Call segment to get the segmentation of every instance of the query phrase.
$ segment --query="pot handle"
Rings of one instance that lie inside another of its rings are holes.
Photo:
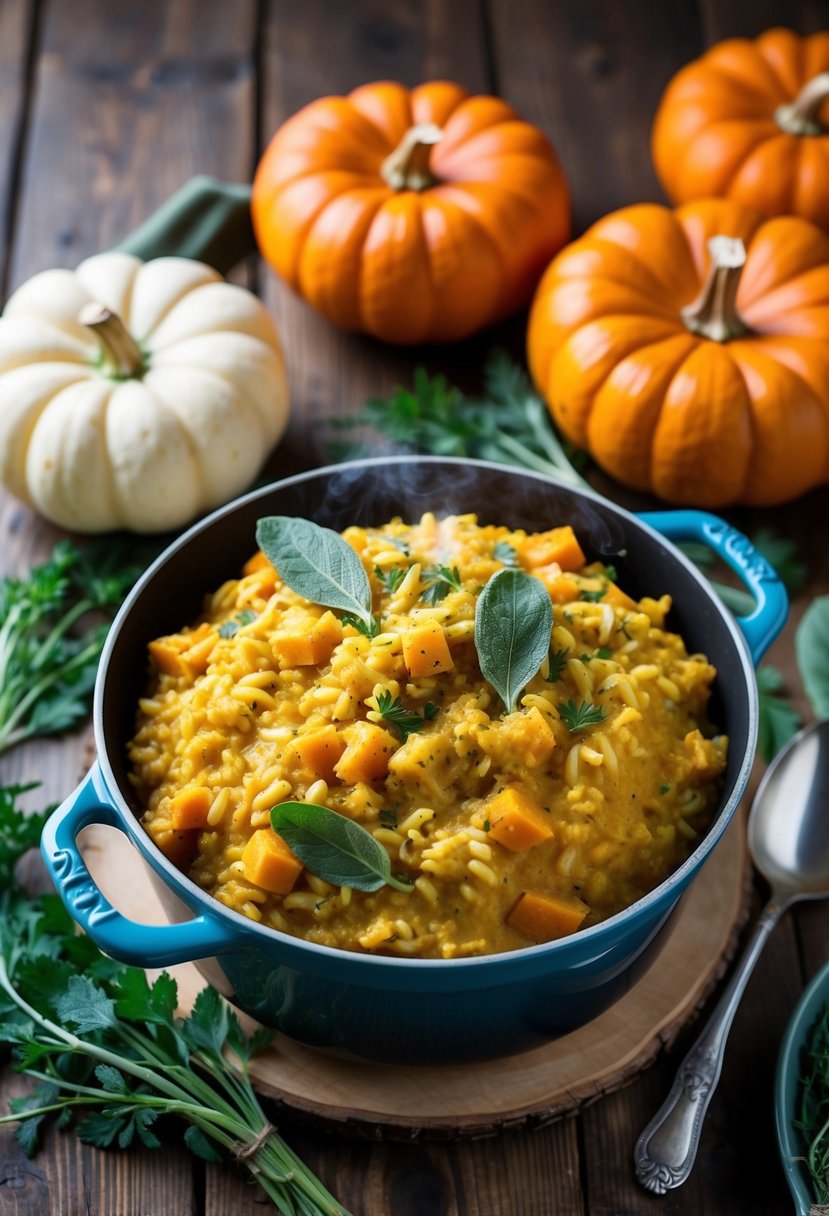
[[[756,600],[755,609],[747,615],[735,617],[746,640],[755,666],[783,627],[788,615],[788,595],[776,571],[745,535],[717,516],[696,510],[678,510],[640,514],[639,518],[670,541],[696,541],[707,545],[739,576]]]
[[[164,925],[144,925],[129,919],[114,908],[92,878],[75,840],[82,829],[92,824],[103,824],[114,827],[127,834],[116,810],[107,801],[106,788],[96,763],[78,788],[49,818],[42,832],[41,849],[47,868],[68,911],[104,953],[124,963],[144,967],[160,967],[215,955],[233,947],[235,935],[216,918],[206,912],[184,923]]]

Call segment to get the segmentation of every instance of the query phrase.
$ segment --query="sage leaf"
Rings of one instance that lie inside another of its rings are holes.
[[[346,817],[317,804],[285,801],[271,809],[271,825],[310,872],[328,882],[368,892],[378,891],[385,883],[403,891],[410,891],[411,885],[391,875],[389,856],[385,850],[366,829]]]
[[[817,719],[829,718],[829,594],[815,599],[805,613],[795,633],[795,648],[799,670],[805,691]]]
[[[360,559],[352,547],[335,531],[298,517],[270,516],[258,520],[256,531],[257,542],[286,585],[297,594],[314,603],[351,614],[371,629],[375,626],[371,610],[372,600],[369,578]]]
[[[768,764],[801,727],[800,718],[785,696],[783,676],[777,668],[768,663],[757,669],[757,680],[759,699],[759,724],[758,747],[763,758]]]
[[[480,594],[476,608],[474,635],[481,673],[502,698],[508,713],[514,712],[519,694],[538,671],[549,650],[552,630],[552,607],[549,595],[539,580],[521,570],[505,568],[491,577]]]

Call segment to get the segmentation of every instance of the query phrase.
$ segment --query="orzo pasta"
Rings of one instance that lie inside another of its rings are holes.
[[[448,959],[516,949],[597,923],[638,900],[680,865],[711,821],[725,764],[726,739],[714,733],[705,714],[715,670],[703,655],[688,655],[681,637],[665,629],[670,597],[631,600],[616,584],[614,570],[586,560],[570,527],[534,534],[478,524],[474,515],[438,519],[428,513],[417,524],[348,529],[344,534],[369,574],[380,632],[375,637],[288,589],[261,552],[248,561],[241,576],[209,595],[200,620],[150,644],[151,675],[130,746],[131,776],[144,807],[143,826],[168,857],[218,900],[258,922],[313,942],[349,950]],[[520,565],[544,584],[554,605],[550,653],[510,714],[480,674],[473,633],[477,597],[489,578],[505,565]],[[412,881],[409,892],[384,886],[372,893],[332,885],[306,870],[269,826],[270,807],[287,800],[320,804],[361,824],[388,852],[394,874]],[[405,715],[410,731],[379,709],[392,703]]]

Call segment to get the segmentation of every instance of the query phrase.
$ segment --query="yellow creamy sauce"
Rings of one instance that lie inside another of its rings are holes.
[[[429,513],[413,527],[397,520],[376,529],[350,528],[344,533],[369,572],[381,633],[372,639],[286,588],[261,554],[207,599],[201,620],[151,645],[152,670],[129,751],[133,781],[145,809],[142,822],[159,847],[201,887],[237,912],[300,938],[348,950],[446,958],[511,950],[598,922],[638,900],[680,865],[711,821],[725,764],[726,742],[707,723],[706,707],[715,671],[703,655],[687,655],[682,638],[663,627],[670,597],[631,601],[599,564],[573,567],[573,545],[562,545],[561,529],[535,536],[501,527],[479,527],[473,515],[438,520]],[[302,869],[286,894],[273,889],[273,872],[257,858],[267,851],[270,807],[286,800],[319,803],[361,824],[388,851],[392,872],[413,881],[412,890],[367,893],[330,884]],[[553,600],[552,673],[547,661],[523,691],[512,714],[481,675],[472,633],[477,596],[507,558],[541,579]],[[407,741],[376,709],[383,692],[425,720]],[[423,675],[406,643],[436,625],[444,659]],[[428,589],[438,564],[457,571],[462,586],[431,603]],[[572,731],[561,708],[568,704],[600,710],[600,722]],[[516,914],[523,894],[531,894],[541,919]],[[175,827],[184,804],[199,820],[198,826]],[[504,808],[521,811],[516,835]],[[524,841],[526,807],[531,840]]]

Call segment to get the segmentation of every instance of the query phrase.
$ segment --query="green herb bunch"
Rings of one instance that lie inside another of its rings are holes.
[[[824,1005],[809,1033],[804,1055],[804,1072],[799,1087],[797,1115],[795,1126],[801,1131],[806,1147],[806,1163],[814,1185],[816,1202],[821,1205],[829,1203],[829,1005]]]
[[[0,580],[0,753],[32,736],[61,733],[87,716],[99,660],[111,617],[139,573],[139,566],[119,564],[119,547],[91,545],[82,550],[65,540],[56,546],[50,559],[18,579],[6,577]]]
[[[248,1059],[272,1037],[268,1031],[245,1035],[235,1015],[212,988],[201,991],[188,1017],[176,1016],[177,986],[166,972],[150,984],[144,972],[106,958],[87,936],[78,933],[57,895],[31,900],[17,890],[0,896],[0,1039],[13,1047],[18,1070],[37,1080],[33,1093],[11,1101],[11,1113],[0,1118],[0,1123],[19,1122],[17,1140],[29,1155],[35,1150],[40,1126],[55,1115],[61,1128],[78,1115],[74,1131],[83,1142],[102,1147],[128,1148],[135,1140],[152,1149],[161,1145],[153,1127],[160,1116],[175,1115],[187,1122],[184,1140],[190,1150],[207,1161],[219,1161],[223,1150],[247,1167],[283,1216],[347,1216],[344,1210],[272,1128],[253,1090],[248,1071]]]

